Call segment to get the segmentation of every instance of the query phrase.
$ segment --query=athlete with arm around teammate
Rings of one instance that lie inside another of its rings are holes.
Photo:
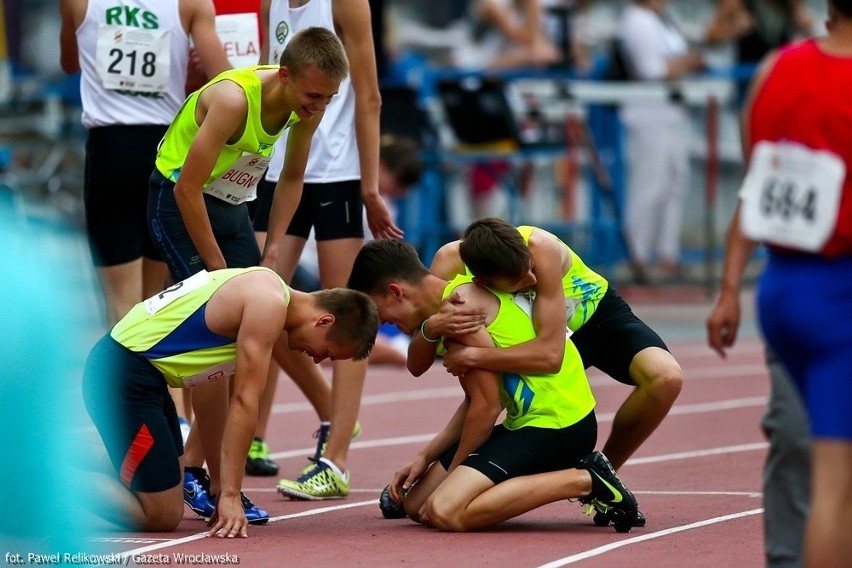
[[[445,245],[436,253],[431,270],[438,276],[447,278],[469,270],[475,281],[501,291],[527,293],[533,297],[533,321],[537,333],[534,339],[506,349],[453,346],[444,357],[444,365],[455,375],[463,374],[472,367],[501,371],[514,369],[531,372],[553,371],[555,358],[563,352],[566,326],[586,368],[594,366],[618,381],[635,388],[616,413],[611,433],[603,449],[618,470],[663,420],[679,394],[682,384],[682,371],[662,339],[632,312],[629,306],[604,278],[589,268],[575,252],[553,234],[537,227],[526,226],[516,227],[498,218],[483,218],[472,223],[466,230],[462,239]],[[467,317],[454,318],[447,316],[445,330],[465,323]],[[431,330],[432,317],[425,327],[432,335],[441,335]],[[413,340],[414,348],[423,348],[423,341]]]
[[[554,373],[495,372],[472,368],[459,379],[466,397],[443,430],[408,464],[396,472],[389,493],[396,502],[403,502],[406,513],[415,521],[444,530],[463,531],[487,527],[556,500],[584,498],[607,511],[620,532],[635,526],[638,513],[635,498],[620,481],[604,455],[594,450],[597,428],[593,410],[595,403],[579,356],[570,342],[566,341],[561,367]],[[423,322],[438,310],[444,297],[453,294],[472,308],[483,312],[486,324],[474,332],[444,339],[479,346],[495,345],[502,349],[534,337],[529,298],[474,286],[470,275],[460,275],[449,282],[429,273],[411,246],[399,240],[379,239],[363,246],[353,266],[349,287],[366,292],[376,303],[381,318],[408,334],[419,333],[428,341],[439,342],[423,333]],[[493,425],[504,407],[508,416],[501,425]]]

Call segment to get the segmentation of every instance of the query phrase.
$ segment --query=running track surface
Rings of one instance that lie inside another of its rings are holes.
[[[594,526],[576,502],[557,502],[484,531],[461,534],[444,533],[421,527],[408,520],[385,520],[377,506],[377,497],[397,468],[405,464],[446,422],[462,397],[457,381],[438,364],[418,379],[397,368],[370,367],[359,418],[364,432],[350,448],[351,494],[343,501],[293,502],[275,493],[276,478],[246,477],[244,491],[273,517],[267,526],[249,528],[249,538],[232,540],[205,537],[205,524],[188,511],[175,534],[104,534],[97,541],[126,556],[128,566],[163,558],[176,565],[178,553],[220,555],[250,567],[308,566],[339,567],[511,566],[515,568],[568,566],[601,567],[751,567],[763,565],[761,471],[767,447],[759,426],[768,396],[768,378],[763,362],[761,345],[747,320],[740,341],[723,361],[704,343],[703,324],[711,302],[698,294],[624,293],[636,312],[663,336],[684,370],[684,388],[670,415],[619,473],[636,495],[648,524],[625,535]],[[316,416],[286,376],[282,374],[267,440],[283,476],[297,477],[312,453]],[[600,448],[609,431],[613,414],[630,390],[595,370],[588,372],[596,398]]]

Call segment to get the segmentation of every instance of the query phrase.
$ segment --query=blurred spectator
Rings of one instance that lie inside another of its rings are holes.
[[[647,283],[649,266],[653,261],[661,278],[677,277],[680,273],[680,249],[682,212],[688,181],[689,122],[686,107],[678,100],[623,102],[621,114],[627,133],[628,189],[626,199],[626,228],[635,280]],[[690,49],[686,39],[665,11],[667,0],[635,0],[624,8],[618,38],[631,79],[642,81],[660,81],[676,79],[703,67],[701,55]]]
[[[393,219],[397,217],[396,201],[405,197],[409,189],[419,182],[424,166],[419,154],[420,148],[416,141],[407,137],[401,137],[389,134],[383,134],[380,143],[379,190]],[[395,326],[383,325],[380,329],[373,349],[369,357],[370,364],[388,364],[402,366],[406,365],[408,338],[398,334]],[[300,258],[299,265],[292,283],[295,288],[305,291],[317,290],[321,288],[316,243],[312,229]],[[373,239],[364,216],[364,226],[365,240]]]
[[[213,75],[229,67],[221,44],[215,34],[213,5],[210,1],[129,0],[116,7],[105,0],[62,0],[60,4],[61,24],[60,40],[62,69],[69,73],[81,72],[82,124],[88,129],[84,197],[87,233],[93,258],[102,286],[109,324],[113,324],[123,317],[133,305],[162,289],[167,273],[167,266],[151,241],[147,221],[148,181],[158,145],[183,101],[190,40],[195,44],[207,73]],[[158,27],[150,29],[143,27],[143,23],[155,22]]]
[[[540,0],[544,17],[544,27],[547,35],[557,48],[559,55],[559,60],[555,65],[560,68],[570,69],[581,74],[591,69],[592,59],[590,48],[590,36],[588,16],[589,9],[594,0]]]
[[[547,66],[560,62],[561,54],[547,34],[544,25],[544,14],[539,0],[477,0],[471,4],[469,13],[470,25],[467,41],[458,45],[454,53],[454,61],[458,67],[471,68],[504,69],[531,66]]]
[[[814,28],[814,19],[802,0],[718,0],[714,14],[706,33],[707,43],[718,43],[734,41],[736,49],[736,64],[741,65],[756,65],[769,51],[795,39],[811,35]],[[739,95],[737,99],[741,100],[748,82],[748,77],[742,77],[737,82]]]

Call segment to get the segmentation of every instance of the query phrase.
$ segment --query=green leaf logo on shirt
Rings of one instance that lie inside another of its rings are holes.
[[[284,44],[285,41],[289,34],[290,29],[288,23],[285,21],[280,21],[276,27],[276,38],[280,44]]]

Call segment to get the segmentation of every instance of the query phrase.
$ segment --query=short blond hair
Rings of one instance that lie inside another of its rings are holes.
[[[328,29],[320,27],[310,27],[296,33],[284,49],[279,60],[279,66],[288,68],[294,75],[298,75],[310,67],[315,67],[322,73],[331,79],[341,81],[346,78],[349,72],[349,63],[343,46],[339,38]]]

